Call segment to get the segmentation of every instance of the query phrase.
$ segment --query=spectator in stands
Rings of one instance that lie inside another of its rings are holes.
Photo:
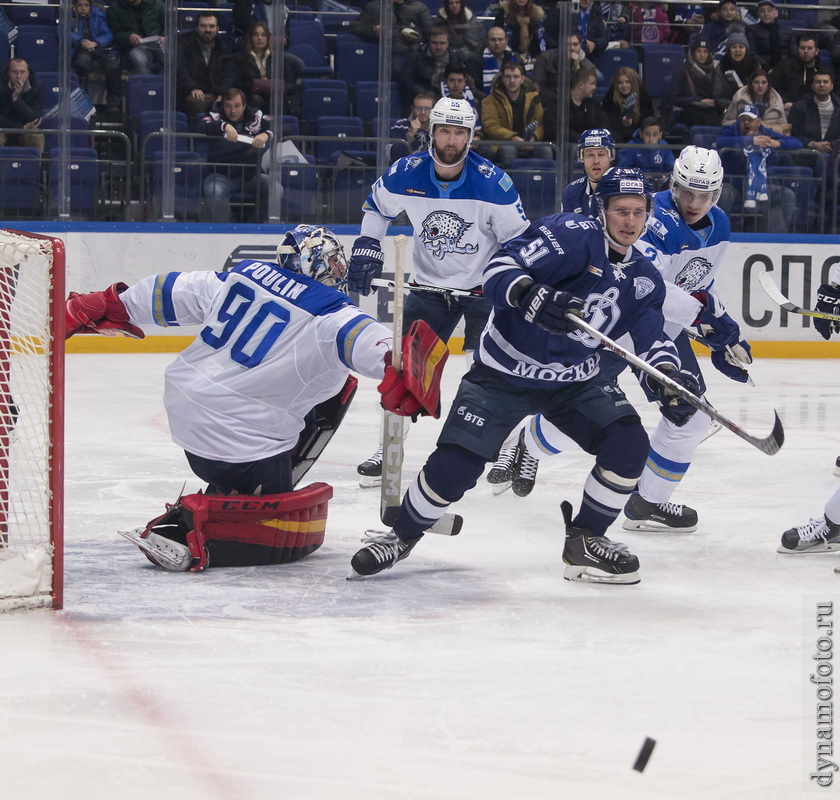
[[[264,149],[272,139],[267,118],[257,109],[247,106],[244,91],[233,87],[224,93],[221,102],[212,111],[197,119],[195,131],[213,137],[208,155],[208,163],[219,165],[204,179],[203,191],[210,222],[230,223],[231,219],[231,191],[259,194],[259,217],[250,221],[264,222],[267,217],[270,185],[269,176],[262,172],[261,162]],[[252,138],[250,143],[238,141],[239,136]],[[274,185],[275,192],[282,192],[280,185]]]
[[[759,68],[750,76],[747,85],[738,90],[733,97],[723,116],[721,124],[725,126],[735,122],[742,107],[747,104],[753,105],[761,111],[761,123],[782,133],[787,133],[790,127],[787,121],[783,101],[778,92],[770,86],[769,75],[765,69]]]
[[[231,14],[233,30],[228,33],[227,43],[233,51],[238,51],[247,45],[247,32],[254,23],[262,23],[270,33],[273,14],[269,6],[273,5],[272,0],[233,0],[233,6]],[[289,13],[287,4],[278,4],[281,15],[279,26],[287,37]]]
[[[502,0],[493,25],[504,28],[510,45],[524,66],[528,75],[532,70],[535,59],[547,49],[545,23],[545,10],[533,0]]]
[[[817,70],[813,77],[811,85],[812,93],[793,104],[790,110],[791,135],[801,141],[805,147],[826,155],[832,153],[832,143],[840,139],[840,97],[834,93],[833,77],[829,72]]]
[[[704,8],[702,4],[684,4],[668,7],[669,13],[673,12],[672,39],[673,43],[686,44],[694,33],[699,33],[704,23]]]
[[[580,0],[578,13],[572,24],[580,37],[583,49],[590,60],[595,61],[607,47],[609,40],[606,26],[598,3],[593,3],[593,0]],[[566,3],[559,2],[554,4],[546,16],[545,27],[547,38],[552,47],[559,42],[559,25],[561,13],[569,13]]]
[[[271,37],[268,26],[262,22],[255,22],[250,25],[245,34],[242,51],[226,58],[225,65],[225,75],[221,84],[222,91],[233,87],[242,89],[246,95],[248,105],[256,108],[265,113],[270,113],[272,61]],[[284,93],[284,113],[296,115],[300,114],[300,101],[298,85],[303,75],[304,66],[302,61],[294,55],[284,51],[282,78]]]
[[[786,113],[790,110],[793,103],[803,98],[810,92],[814,75],[818,70],[833,73],[829,65],[822,63],[819,57],[816,37],[812,34],[806,33],[799,36],[797,42],[797,49],[795,53],[782,59],[770,73],[771,84],[780,94],[784,102]]]
[[[225,57],[228,52],[227,47],[219,37],[218,19],[215,13],[210,11],[201,11],[197,17],[195,30],[181,36],[178,41],[177,84],[178,109],[186,113],[190,118],[210,110],[221,97],[222,85],[226,76]]]
[[[599,100],[595,96],[597,85],[595,70],[587,67],[582,67],[570,75],[569,105],[568,110],[568,142],[576,143],[585,130],[597,128],[606,128],[608,124],[608,119]]]
[[[734,95],[737,91],[747,85],[749,78],[760,66],[758,59],[749,52],[748,40],[745,34],[741,32],[730,33],[727,39],[725,54],[718,63],[713,74],[713,91],[717,109],[722,113],[726,110]]]
[[[433,21],[427,6],[420,0],[384,0],[391,3],[393,11],[392,46],[392,74],[400,73],[405,55],[427,40],[433,26]],[[379,42],[380,34],[380,0],[371,0],[350,27],[350,32],[366,41]]]
[[[81,88],[87,92],[89,74],[96,67],[100,68],[105,74],[108,111],[118,111],[120,106],[122,91],[119,55],[113,45],[114,38],[101,7],[92,7],[91,0],[75,0],[72,7],[71,28],[71,67],[78,76]]]
[[[629,67],[620,67],[614,74],[611,85],[602,102],[603,109],[609,121],[608,127],[618,142],[627,142],[632,138],[642,119],[654,115],[653,104],[637,72]]]
[[[0,134],[0,146],[12,145],[36,148],[42,154],[44,150],[44,134],[34,132],[41,126],[43,107],[43,88],[29,68],[27,62],[21,58],[11,58],[0,77],[0,127],[7,128],[21,129],[21,134]]]
[[[746,27],[746,33],[751,52],[755,55],[763,67],[769,70],[775,67],[782,58],[790,54],[790,50],[792,35],[791,31],[778,23],[778,10],[773,0],[762,0],[757,7],[759,22]]]
[[[719,59],[724,55],[729,34],[737,30],[743,31],[736,3],[732,0],[720,0],[715,18],[707,22],[700,31],[701,40],[706,41],[714,59]]]
[[[534,143],[526,145],[499,145],[495,154],[495,162],[505,170],[511,169],[514,158],[553,159],[553,149],[548,145],[535,143],[543,140],[543,110],[537,86],[526,77],[524,66],[518,62],[508,62],[494,81],[494,88],[482,104],[482,123],[487,140]]]
[[[653,116],[649,116],[642,120],[640,125],[630,140],[629,144],[645,145],[645,149],[625,148],[620,151],[617,166],[637,168],[644,172],[655,186],[660,187],[671,174],[675,160],[673,154],[662,137],[663,131],[661,120]]]
[[[490,148],[482,144],[484,133],[480,116],[481,104],[484,99],[485,95],[473,86],[472,80],[465,67],[460,64],[449,64],[444,73],[444,79],[440,85],[440,93],[442,97],[447,97],[466,100],[472,108],[476,119],[473,138],[470,148],[483,157],[492,160],[493,153]]]
[[[715,103],[713,91],[714,86],[713,77],[715,68],[709,43],[699,34],[694,34],[691,38],[685,63],[682,69],[676,73],[670,85],[668,104],[675,109],[675,121],[689,127],[696,126],[714,126],[719,124],[720,116]]]
[[[107,9],[106,19],[114,37],[114,43],[121,55],[123,68],[135,74],[149,74],[163,69],[164,59],[163,44],[165,40],[165,9],[163,0],[112,0]]]
[[[463,54],[452,54],[449,47],[449,34],[445,28],[435,27],[429,33],[428,44],[408,54],[398,75],[398,79],[403,103],[408,106],[414,96],[423,91],[436,90],[443,77],[444,71],[451,61],[463,60]]]
[[[671,36],[670,21],[665,7],[659,3],[638,3],[633,5],[632,17],[633,21],[632,37],[634,43],[643,45],[648,44],[665,43],[669,41]]]
[[[508,46],[507,35],[503,28],[495,26],[487,30],[486,41],[486,46],[479,58],[472,60],[471,73],[476,83],[486,95],[492,90],[492,81],[499,73],[503,64],[512,60],[516,60],[516,53]]]
[[[428,150],[430,142],[430,133],[429,126],[431,110],[438,98],[435,92],[429,91],[418,94],[413,101],[411,111],[408,117],[397,120],[391,128],[390,134],[391,138],[403,139],[407,146],[407,151],[400,151],[399,156],[393,147],[391,154],[392,160],[403,155]]]
[[[453,50],[458,50],[464,53],[466,58],[479,56],[483,48],[485,39],[485,31],[483,26],[470,9],[466,7],[465,0],[445,0],[434,20],[436,26],[445,28],[449,35],[450,45]]]
[[[601,2],[599,6],[602,18],[606,28],[608,43],[607,47],[629,48],[632,36],[631,15],[629,8],[620,2]]]
[[[742,197],[742,205],[745,210],[756,210],[760,204],[769,202],[769,207],[762,219],[766,220],[769,232],[789,232],[795,210],[795,196],[789,188],[771,184],[768,180],[768,169],[776,160],[776,151],[783,150],[801,149],[801,140],[780,133],[762,125],[758,108],[746,104],[741,110],[737,121],[723,128],[717,139],[717,147],[720,151],[726,179],[718,205],[729,215],[738,197]]]

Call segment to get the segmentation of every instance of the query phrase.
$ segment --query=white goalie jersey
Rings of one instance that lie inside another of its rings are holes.
[[[441,182],[435,175],[433,160],[428,152],[400,158],[375,183],[365,202],[361,234],[382,241],[390,222],[405,210],[414,229],[413,264],[412,278],[415,282],[460,289],[471,289],[481,285],[483,269],[501,245],[522,233],[529,226],[510,176],[470,150],[460,176],[453,182]]]
[[[164,400],[173,441],[186,451],[205,458],[237,463],[262,459],[293,448],[304,425],[304,416],[317,404],[335,395],[342,387],[351,369],[373,379],[383,378],[385,354],[391,350],[391,331],[355,306],[345,295],[298,273],[261,261],[242,261],[229,273],[203,272],[167,273],[146,277],[120,296],[134,324],[168,326],[187,324],[205,325],[196,338],[166,370]]]

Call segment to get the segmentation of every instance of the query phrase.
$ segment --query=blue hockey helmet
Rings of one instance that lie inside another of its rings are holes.
[[[605,173],[593,192],[591,203],[591,217],[600,218],[606,207],[610,197],[620,195],[639,195],[645,199],[648,211],[650,211],[653,195],[653,188],[647,176],[640,170],[636,168],[612,168]]]
[[[578,161],[582,161],[584,149],[593,148],[603,148],[609,151],[611,161],[615,159],[615,141],[609,130],[601,128],[595,128],[584,131],[580,137],[577,144],[577,157]]]
[[[341,289],[346,284],[347,262],[343,247],[334,233],[325,227],[308,225],[299,225],[287,233],[277,249],[277,261],[282,267],[308,276],[326,285]]]

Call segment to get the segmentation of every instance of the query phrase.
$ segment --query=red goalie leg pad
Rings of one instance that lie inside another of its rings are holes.
[[[333,491],[329,484],[315,483],[302,489],[287,493],[255,496],[241,495],[213,495],[195,494],[182,497],[179,504],[191,528],[186,541],[196,561],[191,568],[193,572],[207,567],[263,565],[294,562],[310,554],[319,548],[324,541],[328,507]]]
[[[436,335],[424,320],[416,320],[403,338],[402,374],[406,387],[428,413],[435,418],[440,417],[440,383],[443,369],[449,354],[446,344]]]

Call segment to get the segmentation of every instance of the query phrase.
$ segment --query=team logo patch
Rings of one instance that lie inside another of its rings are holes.
[[[429,214],[423,222],[420,237],[426,248],[436,259],[442,260],[447,253],[466,254],[474,254],[479,250],[478,246],[474,244],[459,245],[461,239],[473,223],[467,222],[453,212],[439,210]]]
[[[414,169],[422,162],[422,158],[414,156],[406,159],[406,169]]]
[[[499,182],[499,186],[505,191],[509,190],[512,185],[512,180],[508,174],[504,173],[500,181]]]
[[[477,168],[479,173],[486,177],[490,177],[494,171],[494,166],[488,162],[485,161],[480,163]]]
[[[600,277],[603,275],[603,270],[594,266],[595,265],[589,265],[587,269],[590,273]]]
[[[645,277],[635,278],[634,281],[635,296],[637,300],[640,300],[649,294],[654,290],[655,286],[654,282],[650,279]]]
[[[712,265],[709,260],[701,256],[698,256],[691,259],[679,272],[674,281],[675,285],[688,291],[699,288],[703,285],[703,281],[712,269]]]

